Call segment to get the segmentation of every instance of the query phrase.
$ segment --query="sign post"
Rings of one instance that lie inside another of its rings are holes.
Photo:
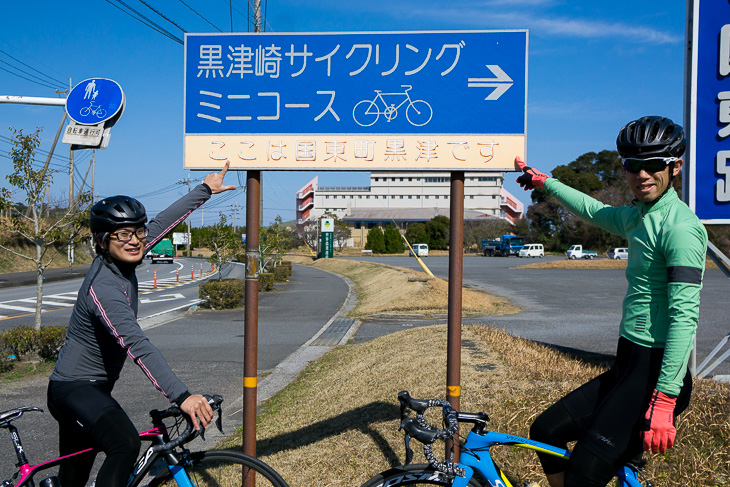
[[[451,171],[451,233],[449,290],[447,398],[458,409],[460,392],[460,348],[464,171],[514,171],[514,157],[525,155],[526,137],[527,66],[528,31],[524,30],[487,31],[248,34],[185,34],[184,169],[209,170],[230,162],[230,170],[247,170],[246,304],[244,378],[244,452],[255,455],[256,348],[247,341],[257,339],[257,285],[259,242],[258,204],[261,170],[400,171]],[[319,256],[332,257],[332,233],[322,227]]]
[[[320,242],[319,253],[319,258],[334,258],[334,219],[328,218],[322,218],[321,221]]]

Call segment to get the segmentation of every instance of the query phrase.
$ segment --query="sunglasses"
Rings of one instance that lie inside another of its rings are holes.
[[[118,241],[123,242],[128,242],[132,240],[132,236],[136,236],[139,241],[147,238],[148,234],[148,229],[144,226],[133,231],[131,230],[120,230],[109,235],[115,237]]]
[[[658,157],[656,158],[639,159],[637,158],[623,158],[622,161],[624,169],[631,173],[639,173],[642,169],[649,173],[654,173],[662,171],[670,164],[678,160],[676,157],[670,157],[666,158]]]

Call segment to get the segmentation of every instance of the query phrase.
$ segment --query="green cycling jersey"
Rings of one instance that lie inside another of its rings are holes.
[[[628,288],[624,298],[620,335],[641,346],[665,349],[662,366],[656,389],[668,395],[678,395],[684,377],[698,322],[700,295],[705,264],[707,241],[706,230],[694,213],[679,199],[676,192],[671,189],[654,202],[646,203],[637,201],[634,206],[614,207],[607,205],[561,183],[553,178],[548,178],[543,187],[572,212],[608,231],[627,239],[629,252],[626,274]]]

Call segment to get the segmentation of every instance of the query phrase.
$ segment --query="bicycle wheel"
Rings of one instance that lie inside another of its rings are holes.
[[[453,477],[437,470],[428,464],[411,464],[406,466],[396,467],[381,473],[373,477],[362,485],[362,487],[381,487],[385,486],[389,487],[429,485],[450,486],[453,481]],[[473,487],[483,487],[481,483],[475,478],[469,480],[468,486]]]
[[[360,125],[365,127],[373,125],[378,120],[380,113],[375,102],[370,100],[363,100],[357,103],[353,109],[353,119]]]
[[[406,118],[413,126],[422,126],[426,124],[431,120],[433,113],[431,106],[426,102],[422,100],[415,100],[406,108]]]
[[[223,451],[203,451],[191,453],[189,458],[191,463],[186,469],[187,473],[195,487],[228,487],[248,485],[253,485],[257,487],[290,487],[274,469],[260,460],[239,452],[222,450]],[[172,473],[167,468],[149,483],[149,487],[155,487],[166,486],[171,487],[180,485],[173,479]],[[255,477],[255,483],[250,484],[246,482]]]

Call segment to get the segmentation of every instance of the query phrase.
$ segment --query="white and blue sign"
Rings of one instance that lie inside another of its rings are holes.
[[[273,34],[187,34],[185,40],[185,134],[393,134],[526,134],[527,31],[456,31],[440,32]]]
[[[90,78],[79,83],[70,92],[66,102],[66,109],[70,118],[79,124],[86,125],[96,125],[111,119],[122,109],[124,102],[124,94],[120,85],[113,80],[102,78]]]
[[[690,139],[690,166],[689,205],[704,223],[730,224],[730,3],[705,0],[694,0],[693,46],[691,71],[692,77],[692,91],[690,95],[690,126],[694,135]]]

